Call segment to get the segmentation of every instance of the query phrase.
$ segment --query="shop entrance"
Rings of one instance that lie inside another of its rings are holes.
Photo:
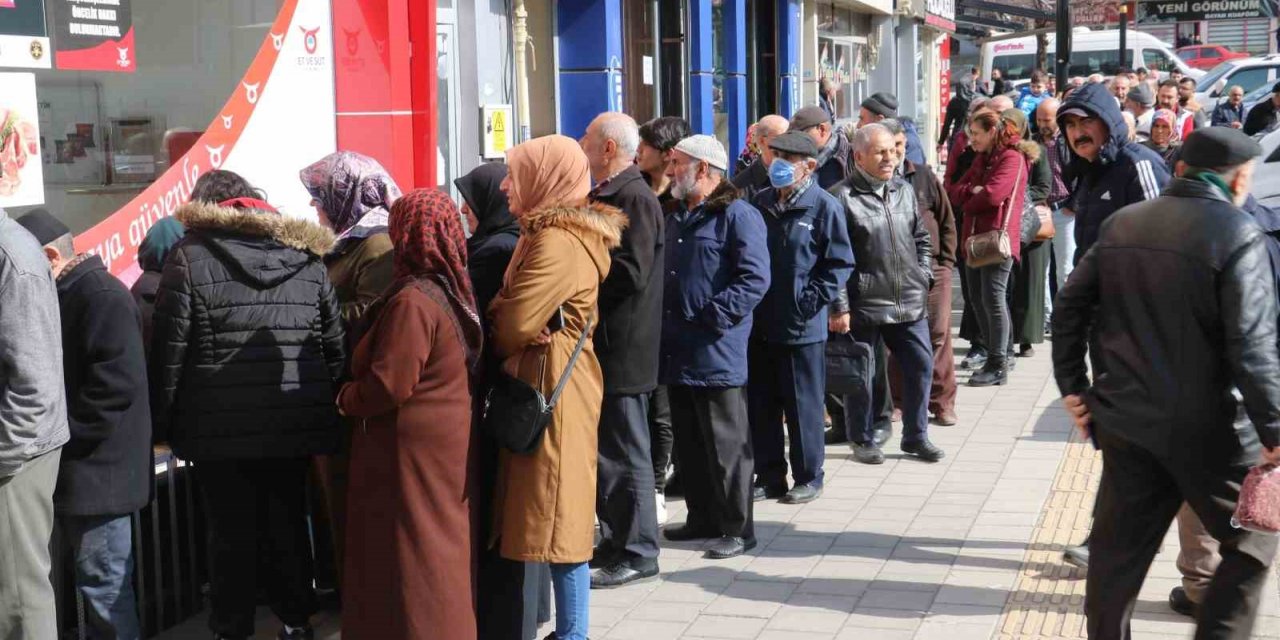
[[[685,0],[623,0],[624,59],[623,63],[624,109],[640,123],[662,116],[687,117],[687,86],[685,70],[687,66]]]

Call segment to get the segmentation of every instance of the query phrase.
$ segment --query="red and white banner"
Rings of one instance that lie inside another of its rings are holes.
[[[150,227],[185,204],[197,179],[212,168],[235,171],[266,192],[269,200],[287,215],[311,216],[310,198],[298,179],[299,169],[336,150],[333,45],[329,0],[285,0],[254,60],[221,111],[183,157],[172,160],[172,165],[150,186],[120,210],[76,238],[77,250],[98,254],[113,273],[130,285],[140,273],[136,260],[138,248]]]

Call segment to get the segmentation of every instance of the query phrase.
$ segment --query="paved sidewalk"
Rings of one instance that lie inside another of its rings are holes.
[[[759,547],[749,555],[726,561],[702,560],[698,544],[667,544],[661,555],[661,580],[592,594],[591,629],[594,640],[737,639],[768,640],[999,640],[1083,637],[1083,574],[1061,563],[1061,548],[1085,535],[1100,463],[1088,444],[1076,442],[1051,382],[1047,342],[1034,358],[1020,359],[1007,387],[983,389],[960,387],[957,427],[931,427],[931,438],[948,452],[945,461],[932,465],[893,456],[877,468],[853,463],[845,446],[827,448],[827,486],[823,498],[804,507],[758,502],[756,512]],[[1187,638],[1192,628],[1188,620],[1169,612],[1164,600],[1178,578],[1172,562],[1178,546],[1172,533],[1144,588],[1134,621],[1135,639]],[[1271,584],[1256,637],[1280,638],[1280,600]],[[162,637],[171,640],[207,637],[201,619]],[[336,618],[322,619],[320,638],[338,638]],[[271,638],[276,626],[265,613],[259,638]],[[683,504],[671,501],[672,523],[683,521]]]

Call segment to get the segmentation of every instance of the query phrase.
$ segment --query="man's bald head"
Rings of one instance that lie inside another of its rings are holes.
[[[1038,130],[1043,138],[1048,139],[1052,138],[1057,135],[1058,129],[1056,119],[1061,103],[1057,98],[1046,98],[1037,108],[1035,114],[1035,119]]]
[[[772,114],[762,117],[756,125],[755,132],[756,143],[761,152],[761,156],[766,166],[772,162],[773,154],[769,146],[772,139],[786,132],[790,126],[789,120],[779,115]]]
[[[1009,97],[1003,94],[994,97],[989,100],[986,107],[995,111],[998,113],[1002,113],[1006,110],[1014,108],[1013,100]]]

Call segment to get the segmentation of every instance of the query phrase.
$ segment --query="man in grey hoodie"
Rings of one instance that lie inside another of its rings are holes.
[[[53,496],[60,465],[60,450],[69,437],[63,377],[59,304],[49,263],[36,239],[0,209],[0,372],[0,456],[0,568],[0,638],[57,638],[53,588],[50,582],[50,541],[53,524]]]

